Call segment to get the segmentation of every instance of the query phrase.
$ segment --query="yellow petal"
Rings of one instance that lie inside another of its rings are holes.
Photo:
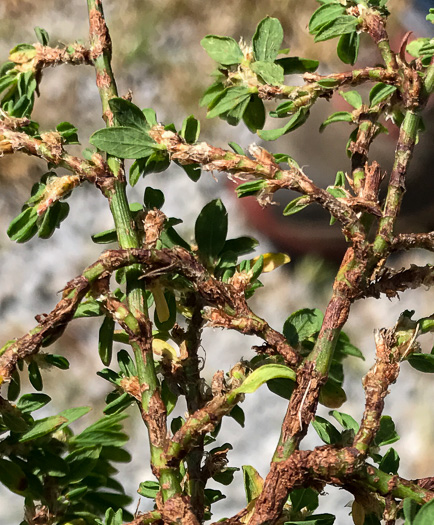
[[[157,339],[154,338],[152,342],[152,349],[155,354],[173,360],[178,358],[176,351],[170,344],[163,340]]]
[[[150,288],[154,298],[158,320],[162,323],[166,322],[170,318],[170,313],[168,305],[166,299],[164,295],[164,290],[162,286],[158,284],[155,285]]]
[[[281,266],[290,262],[291,260],[290,256],[284,253],[267,253],[263,255],[263,268],[262,273],[267,273]],[[252,266],[258,260],[260,256],[253,258],[252,261]]]

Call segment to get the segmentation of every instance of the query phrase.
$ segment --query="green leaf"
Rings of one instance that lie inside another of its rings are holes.
[[[140,483],[138,491],[137,491],[141,496],[155,500],[156,497],[159,491],[159,486],[158,482],[152,481],[145,481]]]
[[[257,240],[251,237],[242,236],[237,238],[231,239],[226,240],[220,253],[224,253],[228,251],[234,253],[238,256],[244,255],[253,252],[258,245],[259,244]]]
[[[345,185],[345,175],[343,171],[338,171],[335,178],[334,186],[340,186],[344,187]]]
[[[99,334],[98,349],[99,355],[102,362],[105,366],[109,366],[111,361],[112,355],[113,343],[113,339],[115,324],[114,320],[110,317],[106,316],[103,321],[101,326],[99,330]]]
[[[345,15],[344,16],[340,16],[324,25],[317,31],[314,41],[316,42],[325,41],[348,33],[352,33],[360,23],[358,18],[352,17],[354,16]]]
[[[3,411],[2,416],[4,425],[13,433],[23,433],[29,429],[29,424],[23,418],[19,411],[15,409],[10,410],[12,411]]]
[[[221,81],[217,81],[210,86],[204,93],[201,98],[199,102],[199,107],[209,106],[216,98],[225,88]]]
[[[145,158],[136,160],[131,167],[129,177],[130,184],[133,186],[137,183],[141,175],[144,176],[151,173],[159,173],[166,170],[170,164],[170,158],[167,151],[157,150],[147,157]]]
[[[243,410],[239,405],[235,405],[231,411],[228,415],[234,419],[242,428],[244,428],[245,420],[245,415]]]
[[[132,458],[130,453],[126,450],[118,447],[105,446],[102,450],[100,456],[101,458],[112,462],[127,463],[131,462]]]
[[[236,189],[237,197],[242,198],[248,196],[256,195],[256,194],[267,186],[267,180],[255,180],[254,181],[250,181],[240,184]]]
[[[420,507],[414,500],[408,497],[403,500],[403,509],[405,520],[405,524],[403,525],[414,525],[414,520],[418,511]]]
[[[434,521],[434,500],[432,500],[427,503],[425,503],[417,514],[414,520],[413,525],[431,525]]]
[[[345,13],[345,9],[342,5],[337,3],[332,4],[324,5],[318,8],[313,14],[309,22],[309,32],[313,34],[317,33],[321,27],[334,20],[341,15]]]
[[[355,434],[357,433],[359,429],[359,425],[352,416],[349,415],[341,412],[336,411],[338,410],[334,410],[328,413],[333,416],[340,424],[343,428],[353,430]]]
[[[106,405],[103,411],[106,415],[118,414],[130,407],[134,400],[127,392],[120,394],[117,390],[107,395],[106,400]]]
[[[200,43],[201,45],[212,59],[221,64],[226,66],[240,63],[243,60],[244,56],[237,42],[233,38],[213,35],[208,35],[202,39]]]
[[[295,346],[304,341],[310,338],[319,332],[324,318],[323,313],[317,309],[309,309],[305,308],[296,311],[290,315],[284,323],[283,332],[288,342],[293,346]]]
[[[391,95],[397,90],[396,86],[389,85],[382,83],[377,83],[371,90],[369,94],[369,99],[371,107],[375,106],[387,98]]]
[[[167,414],[168,416],[173,411],[177,403],[178,397],[171,389],[167,381],[163,380],[161,388],[161,397],[164,404],[166,408]]]
[[[341,436],[339,432],[334,425],[325,419],[319,416],[315,416],[312,425],[316,432],[323,442],[329,445],[339,442]]]
[[[31,394],[26,394],[20,397],[19,401],[17,403],[17,408],[23,413],[30,413],[38,410],[43,407],[51,401],[51,399],[48,395],[41,393],[35,393]]]
[[[62,122],[56,126],[56,130],[60,133],[63,139],[66,144],[79,144],[77,132],[77,128],[72,124],[68,122]]]
[[[409,356],[408,361],[411,366],[417,370],[426,373],[434,373],[434,354],[414,353]]]
[[[228,144],[234,152],[240,155],[245,155],[243,148],[236,143],[234,142],[229,142]]]
[[[136,105],[129,101],[119,97],[114,97],[109,100],[109,105],[114,117],[116,126],[135,128],[146,133],[150,127],[142,111]]]
[[[30,207],[21,212],[15,219],[13,219],[8,228],[7,233],[10,239],[19,243],[23,243],[27,241],[33,237],[37,231],[36,223],[38,218],[36,208],[34,207]]]
[[[356,347],[349,342],[349,338],[345,333],[341,332],[336,346],[335,353],[335,358],[340,359],[348,355],[353,356],[359,358],[363,360],[365,359],[361,351]]]
[[[277,59],[275,63],[283,68],[284,72],[284,75],[297,74],[302,74],[306,72],[312,72],[316,71],[319,65],[319,61],[297,57],[287,57],[283,58]]]
[[[126,127],[114,126],[96,131],[89,139],[90,143],[99,149],[120,158],[131,159],[136,159],[150,156],[156,149],[161,148],[154,142],[150,138],[144,131],[133,127]]]
[[[28,480],[26,475],[18,464],[8,460],[0,458],[0,482],[13,492],[19,494],[23,494],[28,487]]]
[[[279,378],[286,378],[295,381],[296,375],[294,371],[285,365],[273,364],[267,364],[255,369],[246,379],[241,386],[231,391],[231,394],[236,395],[243,393],[253,393],[264,383],[272,379]]]
[[[271,85],[278,86],[284,83],[284,71],[282,67],[272,62],[261,61],[257,61],[250,64],[250,68],[255,74],[260,76],[265,83]]]
[[[29,378],[30,382],[35,389],[36,390],[41,391],[43,388],[43,383],[41,374],[38,365],[36,361],[31,361],[28,366],[28,370]]]
[[[193,182],[197,182],[199,179],[201,175],[201,166],[198,164],[194,164],[182,165],[175,161],[184,171],[187,175]]]
[[[155,126],[158,124],[156,115],[155,111],[151,108],[143,108],[142,112],[150,128],[151,127]]]
[[[34,29],[34,31],[38,40],[43,46],[47,46],[49,42],[49,36],[46,30],[43,29],[37,26]]]
[[[331,78],[324,78],[318,81],[317,82],[318,86],[319,86],[326,89],[331,89],[339,85],[339,81],[335,79]]]
[[[11,380],[8,387],[8,392],[7,397],[9,401],[13,401],[17,399],[20,393],[20,378],[18,370],[14,370],[11,376]]]
[[[186,242],[176,231],[170,224],[170,219],[165,225],[163,231],[160,236],[160,240],[164,248],[171,248],[175,246],[181,246],[190,252],[191,248]]]
[[[34,459],[36,459],[38,467],[40,468],[42,472],[54,477],[61,477],[65,476],[69,473],[69,469],[68,465],[65,460],[58,455],[59,454],[52,453],[47,450],[39,450],[36,452],[35,450],[32,455]]]
[[[380,426],[375,437],[374,442],[376,446],[382,446],[386,445],[391,444],[399,440],[399,436],[396,431],[394,422],[390,416],[382,416],[380,420]]]
[[[434,315],[432,315],[432,316],[419,319],[419,330],[421,334],[424,334],[430,332],[434,332]]]
[[[265,123],[266,118],[266,114],[264,104],[257,94],[253,94],[251,97],[243,114],[243,120],[248,128],[252,133],[256,133],[258,129],[262,129]],[[245,155],[241,147],[241,152],[236,150],[234,151],[239,154]],[[234,143],[229,143],[230,147]]]
[[[328,187],[327,187],[326,191],[336,198],[344,198],[342,199],[348,198],[348,195],[345,189],[339,186],[338,187],[330,186]]]
[[[411,55],[416,58],[420,57],[422,53],[421,52],[421,51],[426,49],[431,43],[432,39],[428,38],[424,37],[426,38],[418,38],[409,43],[406,47],[406,51]]]
[[[13,84],[16,84],[17,81],[15,76],[9,75],[8,75],[0,78],[0,93],[2,93],[2,92]]]
[[[65,220],[69,213],[69,204],[64,202],[57,201],[48,208],[43,217],[42,222],[38,226],[38,237],[41,238],[46,239],[50,238],[53,234],[56,228],[60,228],[60,223]]]
[[[214,275],[219,278],[223,279],[222,278],[226,271],[231,270],[230,276],[232,276],[235,271],[237,263],[237,256],[234,252],[230,251],[222,251],[219,258],[217,265],[215,266]]]
[[[74,315],[74,319],[85,317],[83,318],[90,317],[95,317],[99,316],[103,314],[100,303],[95,300],[96,299],[91,298],[80,304],[77,308]]]
[[[101,446],[92,446],[90,447],[82,447],[74,451],[65,458],[65,460],[69,467],[69,473],[67,476],[68,483],[75,483],[80,481],[93,471],[98,461],[101,451]]]
[[[120,350],[117,355],[117,358],[120,370],[125,377],[132,377],[137,376],[137,370],[133,360],[129,354],[126,350]]]
[[[123,446],[129,438],[126,434],[116,431],[97,430],[93,430],[88,432],[86,431],[81,434],[72,440],[76,443],[82,446],[89,446],[94,447],[99,445],[104,446]],[[124,414],[115,414],[113,415],[108,415],[105,417],[112,417]]]
[[[213,118],[231,110],[250,98],[251,93],[248,87],[244,86],[240,86],[236,87],[229,87],[224,89],[213,101],[209,106],[209,110],[206,118]]]
[[[204,492],[205,498],[209,505],[211,505],[221,500],[226,498],[226,496],[221,493],[221,491],[213,489],[205,489]]]
[[[294,512],[298,512],[305,508],[311,511],[315,510],[319,505],[318,492],[311,488],[300,488],[290,492],[289,496],[291,503],[292,508]]]
[[[389,474],[396,475],[398,471],[400,460],[399,456],[395,449],[390,448],[383,457],[380,462],[379,465],[380,470]]]
[[[267,382],[267,386],[270,391],[279,396],[285,399],[290,400],[295,385],[293,381],[288,379],[281,378],[277,378],[271,380]]]
[[[239,468],[233,467],[225,467],[224,469],[218,472],[211,477],[215,480],[215,481],[224,485],[227,486],[231,484],[233,480],[235,472],[240,470]]]
[[[197,219],[195,225],[195,238],[200,254],[212,260],[215,260],[224,246],[226,239],[228,227],[228,221],[226,208],[220,199],[216,199],[204,206]]]
[[[243,465],[242,468],[244,485],[247,503],[255,499],[261,494],[264,481],[255,468],[249,465]]]
[[[339,40],[337,47],[337,54],[341,61],[347,64],[354,65],[357,59],[358,55],[360,40],[360,36],[358,32],[354,31],[353,32],[342,35]]]
[[[37,439],[53,432],[64,423],[66,423],[67,419],[60,415],[55,415],[57,416],[52,416],[36,421],[31,429],[27,432],[20,436],[19,442],[22,443]]]
[[[200,122],[195,119],[193,115],[188,116],[183,122],[182,127],[180,134],[185,140],[188,144],[194,144],[198,140],[200,132]]]
[[[117,242],[117,234],[116,229],[111,229],[92,235],[91,237],[92,241],[97,244],[108,244],[112,243]]]
[[[295,112],[296,108],[294,103],[295,102],[290,100],[278,105],[275,110],[270,112],[270,116],[274,118],[283,118],[288,116],[288,114],[292,114]]]
[[[353,117],[351,113],[349,112],[343,111],[339,111],[341,112],[336,112],[331,115],[321,124],[320,128],[320,132],[322,132],[325,128],[327,126],[332,123],[337,122],[351,122],[353,121]]]
[[[87,486],[82,486],[71,490],[65,494],[65,498],[70,501],[76,499],[81,499],[82,496],[89,490]]]
[[[345,100],[347,102],[356,109],[358,109],[362,106],[363,102],[361,96],[357,91],[354,90],[345,92],[341,91],[339,92],[340,94]]]
[[[279,20],[275,18],[273,18],[266,16],[258,25],[252,40],[254,54],[256,61],[264,61],[273,62],[277,56],[281,47],[283,40],[283,30]]]
[[[87,406],[83,406],[79,407],[75,407],[64,410],[57,415],[64,417],[68,420],[60,426],[59,430],[65,429],[68,425],[82,417],[91,411],[91,407]]]
[[[341,385],[340,382],[336,381],[330,377],[324,386],[320,389],[319,402],[323,405],[329,408],[339,408],[347,399],[346,394]]]
[[[243,100],[236,106],[227,112],[220,115],[220,119],[221,118],[227,121],[229,125],[234,126],[238,125],[240,121],[243,117],[244,113],[249,105],[250,97],[248,97]]]
[[[288,216],[297,213],[307,207],[311,202],[310,198],[306,196],[301,196],[299,197],[294,199],[290,202],[288,204],[285,208],[283,212],[283,216]]]
[[[162,191],[151,187],[146,187],[144,194],[144,202],[145,206],[149,211],[155,208],[159,209],[163,206],[165,199],[164,195]]]
[[[276,129],[270,130],[262,130],[258,131],[258,134],[263,140],[268,141],[276,140],[283,135],[298,128],[300,126],[306,121],[309,115],[309,110],[306,108],[300,108],[291,118],[283,128]]]
[[[62,370],[68,370],[70,365],[68,360],[63,356],[55,354],[43,354],[44,359],[46,364],[53,366]]]

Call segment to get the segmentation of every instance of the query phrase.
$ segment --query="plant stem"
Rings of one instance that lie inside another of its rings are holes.
[[[96,72],[96,82],[99,90],[103,112],[103,117],[108,127],[113,124],[113,117],[109,104],[111,98],[118,96],[117,89],[111,66],[111,41],[100,0],[87,0],[89,16],[91,45],[94,55],[94,64]],[[107,189],[110,207],[114,220],[120,247],[124,249],[140,247],[140,242],[134,222],[130,212],[126,192],[126,186],[123,165],[120,159],[108,155],[107,162],[116,179],[112,189]],[[135,345],[134,352],[139,381],[142,388],[142,409],[145,413],[149,412],[151,402],[156,395],[161,402],[159,391],[159,384],[156,375],[150,340],[147,352],[143,352],[141,348]],[[143,281],[138,280],[141,274],[140,266],[134,265],[127,269],[126,273],[128,306],[132,314],[138,319],[145,317],[149,328],[149,321],[147,317],[146,296]],[[167,486],[171,488],[162,490],[163,501],[181,491],[179,481],[173,469],[161,472],[161,446],[154,442],[149,421],[147,424],[150,437],[151,460],[160,474],[160,486]],[[151,339],[151,330],[147,331]]]
[[[412,110],[408,110],[402,123],[400,129],[400,133],[395,152],[395,159],[392,171],[390,177],[388,190],[384,208],[383,216],[380,221],[377,234],[373,246],[375,256],[379,259],[385,257],[388,253],[393,240],[393,230],[405,190],[405,177],[417,138],[417,134],[420,124],[420,118],[419,114]]]

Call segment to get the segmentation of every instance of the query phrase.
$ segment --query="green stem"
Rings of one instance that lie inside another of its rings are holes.
[[[388,190],[384,208],[383,216],[380,221],[378,231],[373,246],[376,257],[381,258],[387,255],[393,240],[394,227],[400,208],[405,189],[405,177],[417,138],[417,134],[420,124],[420,115],[412,110],[408,110],[401,125],[399,137],[395,152],[395,160],[390,178]]]
[[[100,51],[94,59],[94,64],[96,72],[96,82],[99,90],[103,112],[103,117],[108,127],[113,124],[112,113],[109,104],[110,99],[118,96],[116,84],[111,66],[111,42],[109,32],[105,22],[101,0],[87,0],[89,14],[91,49]],[[107,163],[115,178],[113,187],[106,190],[115,224],[120,247],[124,249],[140,247],[140,240],[129,207],[126,191],[126,185],[122,160],[112,156],[107,156]],[[138,345],[133,346],[140,385],[144,385],[142,397],[142,409],[147,413],[151,398],[158,393],[159,385],[155,370],[152,351],[144,353]],[[138,280],[141,274],[140,266],[134,265],[127,269],[126,273],[128,306],[132,314],[138,319],[147,314],[146,297],[143,281]],[[170,469],[160,480],[160,485],[169,484],[178,493],[182,492],[176,474]],[[161,449],[156,451],[150,435],[151,459],[161,456]],[[163,499],[173,494],[163,489]]]
[[[413,482],[405,480],[395,475],[390,475],[371,465],[366,465],[361,477],[361,485],[370,489],[384,496],[392,495],[393,497],[401,499],[407,498],[411,498],[419,504],[423,504],[429,501],[432,497],[432,492],[422,488]]]
[[[396,58],[394,53],[391,49],[390,44],[388,40],[383,40],[377,44],[380,52],[385,63],[386,67],[389,72],[397,70],[397,65]]]

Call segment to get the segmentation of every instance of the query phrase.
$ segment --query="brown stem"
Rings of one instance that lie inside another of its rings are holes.
[[[375,281],[360,292],[357,298],[372,297],[379,298],[382,293],[386,294],[387,298],[398,297],[398,292],[402,292],[408,289],[415,289],[423,286],[428,288],[434,285],[434,267],[428,263],[425,267],[420,267],[412,264],[410,268],[397,271],[387,268],[380,269]]]
[[[370,370],[363,380],[363,385],[365,392],[365,408],[363,418],[358,432],[352,445],[364,455],[368,453],[369,446],[371,445],[380,426],[380,421],[384,406],[384,399],[388,393],[389,386],[396,381],[399,373],[399,367],[400,355],[393,347],[395,342],[394,335],[394,330],[380,330],[375,333],[376,351],[376,363]]]
[[[427,233],[421,233],[399,234],[392,240],[391,251],[407,250],[416,248],[434,251],[434,232]]]

